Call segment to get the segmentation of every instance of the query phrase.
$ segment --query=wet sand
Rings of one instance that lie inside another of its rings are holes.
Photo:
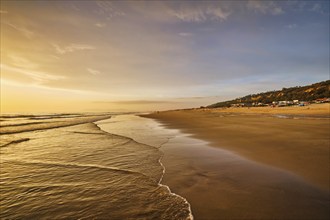
[[[251,160],[293,172],[307,181],[329,192],[329,150],[330,138],[329,103],[300,107],[295,107],[273,108],[269,107],[249,108],[205,109],[186,110],[168,111],[150,114],[143,117],[153,118],[167,126],[165,127],[180,129],[184,132],[192,134],[196,138],[209,141],[211,146],[231,151]],[[291,114],[295,117],[284,117]]]
[[[247,219],[251,220],[286,219],[294,219],[298,220],[307,219],[329,219],[329,194],[325,191],[306,182],[298,176],[284,170],[278,169],[248,160],[230,152],[216,148],[210,147],[206,144],[196,139],[182,136],[175,138],[163,147],[164,157],[162,160],[166,168],[166,172],[162,183],[170,186],[171,190],[187,199],[191,205],[193,215],[196,220],[205,219],[228,220]]]
[[[191,137],[189,133],[182,132],[177,129],[169,129],[152,119],[126,115],[114,117],[108,120],[99,122],[99,126],[109,132],[130,137],[139,142],[158,147],[165,154],[161,160],[166,170],[161,183],[170,187],[171,191],[187,199],[191,206],[194,219],[263,219],[329,219],[329,193],[323,189],[307,182],[301,177],[291,172],[247,159],[222,148],[210,146],[210,142]]]

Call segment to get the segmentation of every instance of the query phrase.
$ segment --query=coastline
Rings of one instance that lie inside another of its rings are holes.
[[[102,131],[108,134],[130,139],[133,142],[153,148],[158,151],[160,155],[157,161],[162,171],[157,183],[159,187],[166,189],[169,194],[177,199],[176,206],[181,205],[177,202],[179,201],[184,204],[184,207],[181,203],[182,213],[176,213],[176,218],[184,220],[193,220],[194,218],[189,201],[184,197],[176,193],[171,190],[170,186],[163,182],[163,179],[166,172],[166,168],[162,161],[164,157],[164,153],[161,149],[162,146],[168,142],[163,140],[168,138],[167,134],[163,133],[157,137],[153,141],[148,135],[151,133],[140,133],[135,131],[137,124],[135,122],[139,117],[131,115],[117,115],[110,119],[100,120],[93,123]],[[156,125],[149,124],[150,128]],[[143,130],[139,126],[139,131]],[[124,129],[120,126],[124,125]],[[138,121],[138,125],[142,125],[139,123]],[[128,126],[131,129],[127,129]],[[134,133],[131,133],[133,129]],[[118,117],[120,119],[117,121]],[[144,138],[149,137],[146,139]]]
[[[194,138],[178,129],[168,129],[154,119],[127,115],[125,116],[117,116],[98,123],[108,132],[129,137],[138,142],[157,147],[164,153],[161,162],[164,166],[164,173],[161,183],[168,186],[172,192],[186,199],[190,204],[194,219],[266,219],[271,216],[275,219],[328,219],[328,192],[308,183],[300,177],[289,172],[249,160],[229,151],[210,146],[209,142]]]
[[[180,129],[184,132],[192,134],[196,138],[210,142],[211,146],[228,150],[254,161],[286,170],[302,177],[309,182],[329,192],[329,145],[330,135],[328,131],[330,127],[329,114],[329,103],[302,107],[295,107],[273,108],[268,107],[246,108],[208,109],[178,110],[159,112],[141,116],[155,119],[163,124],[168,128]],[[296,117],[273,117],[278,114],[285,115],[293,114]]]
[[[87,123],[75,125],[70,119],[71,127],[59,121],[60,128],[53,128],[53,124],[46,129],[35,132],[21,132],[14,134],[2,135],[6,141],[19,140],[10,143],[10,147],[1,148],[2,162],[5,171],[0,178],[4,183],[13,181],[13,188],[3,188],[7,206],[1,217],[18,218],[22,215],[32,217],[47,217],[49,213],[63,216],[63,212],[56,212],[58,199],[78,188],[64,205],[69,211],[78,207],[80,211],[65,213],[79,218],[81,213],[88,217],[107,218],[110,212],[113,218],[133,218],[140,217],[148,219],[266,219],[270,217],[277,219],[329,219],[329,192],[307,182],[299,176],[285,170],[253,161],[227,150],[212,146],[210,141],[195,138],[181,129],[169,129],[157,120],[131,115],[117,115],[109,119],[97,120],[92,123],[86,119]],[[24,199],[19,212],[15,212],[9,204],[15,200],[17,191]],[[32,195],[19,193],[27,180],[34,189]],[[49,200],[48,195],[56,194],[58,187],[53,188],[54,178],[59,186],[64,186],[59,197]],[[236,118],[238,115],[230,115],[215,114],[221,118]],[[46,212],[34,212],[38,206]],[[93,199],[86,203],[85,197]],[[206,114],[211,119],[215,115]],[[40,188],[39,183],[48,188]],[[324,121],[317,119],[307,119],[317,121]],[[41,128],[38,123],[35,128]],[[80,200],[82,193],[84,199]],[[276,120],[288,120],[282,118]],[[23,175],[24,179],[18,177]]]

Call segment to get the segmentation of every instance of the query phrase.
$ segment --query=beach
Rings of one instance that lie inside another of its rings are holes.
[[[300,176],[288,170],[265,164],[240,155],[235,152],[217,146],[209,140],[198,138],[193,133],[174,125],[180,120],[178,118],[171,126],[163,121],[153,119],[149,119],[150,115],[143,115],[139,117],[132,115],[124,115],[98,122],[98,126],[106,132],[129,137],[140,143],[157,147],[163,152],[163,156],[160,160],[165,169],[161,183],[168,186],[172,192],[186,199],[190,206],[194,219],[261,219],[329,219],[329,193],[326,188],[311,183]],[[160,115],[167,114],[169,118],[172,112],[161,112]],[[191,114],[196,114],[192,110]]]
[[[296,174],[302,177],[307,181],[320,187],[325,190],[329,191],[329,144],[330,136],[329,131],[330,127],[329,114],[330,107],[329,103],[299,107],[287,107],[279,108],[265,107],[243,108],[207,109],[181,110],[160,112],[151,114],[145,117],[153,118],[163,123],[169,128],[176,128],[191,134],[195,137],[204,140],[209,141],[211,146],[229,150],[249,159],[265,164],[287,170]]]
[[[326,186],[328,168],[326,156],[327,133],[323,131],[329,119],[324,115],[294,116],[253,113],[247,114],[201,109],[172,111],[141,115],[127,114],[102,114],[6,115],[1,116],[1,160],[0,187],[2,197],[0,201],[0,218],[47,218],[65,219],[70,218],[93,219],[203,219],[324,219],[329,219],[329,190]],[[262,151],[261,143],[275,140],[281,138],[281,148],[275,144],[266,143]],[[303,145],[303,140],[307,141],[308,137],[312,139],[308,143],[312,146]],[[292,137],[302,141],[293,142],[287,141]],[[298,157],[308,161],[299,163]],[[263,136],[274,132],[273,137]],[[283,131],[286,126],[290,128]]]
[[[330,207],[329,198],[329,104],[322,104],[303,107],[295,107],[273,108],[269,107],[251,108],[204,109],[179,110],[160,112],[142,116],[154,119],[168,129],[177,129],[193,138],[189,141],[176,137],[161,149],[166,153],[163,162],[168,169],[163,179],[164,184],[169,185],[173,191],[185,197],[191,203],[193,215],[197,219],[328,219]]]

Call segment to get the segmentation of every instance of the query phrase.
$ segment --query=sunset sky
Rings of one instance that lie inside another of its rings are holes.
[[[155,1],[1,1],[1,113],[32,112],[107,111],[141,111],[191,107],[197,107],[249,94],[278,89],[285,87],[310,84],[329,79],[329,1]]]

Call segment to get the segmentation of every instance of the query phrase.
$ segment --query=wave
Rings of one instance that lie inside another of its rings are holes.
[[[0,129],[0,134],[11,134],[41,130],[51,129],[70,126],[94,122],[99,120],[108,119],[112,116],[109,115],[99,115],[95,116],[87,116],[83,118],[76,118],[69,120],[63,121],[59,121],[40,123],[34,123],[18,126],[19,125],[9,126],[1,126]]]
[[[28,114],[4,114],[0,115],[0,119],[5,118],[5,119],[20,118],[30,118],[47,117],[54,117],[52,118],[58,117],[62,117],[73,116],[71,117],[78,116],[84,116],[84,114],[72,113],[62,113],[58,114],[44,114],[40,115]]]
[[[165,168],[161,161],[164,153],[157,147],[140,143],[131,138],[106,132],[93,122],[110,118],[110,115],[98,115],[45,123],[36,123],[18,126],[0,127],[0,134],[9,134],[2,137],[7,143],[3,144],[0,148],[27,141],[32,141],[26,145],[19,145],[1,150],[2,158],[1,163],[5,172],[0,175],[0,183],[4,189],[4,211],[0,216],[7,218],[33,217],[38,215],[48,217],[50,212],[57,210],[57,206],[53,206],[56,202],[47,203],[48,195],[66,195],[70,194],[73,198],[66,200],[66,206],[75,209],[75,204],[80,203],[76,210],[83,210],[91,216],[107,215],[107,211],[111,212],[115,219],[135,218],[162,219],[193,219],[191,207],[186,199],[172,192],[168,186],[161,184],[165,172]],[[10,204],[15,201],[15,193],[23,197],[19,212],[14,210]],[[76,211],[68,213],[57,212],[62,215],[66,214],[74,218],[86,215]],[[16,133],[31,131],[51,129],[60,128],[46,133],[42,132],[21,134],[16,135]],[[111,195],[111,205],[104,207],[107,202],[100,204],[99,200],[108,201]],[[46,210],[42,213],[35,212],[36,207]],[[58,184],[58,188],[47,187],[53,183]],[[75,186],[76,182],[82,184],[78,190]],[[63,196],[59,196],[57,202],[62,202]],[[134,200],[143,202],[135,204]],[[68,184],[68,188],[60,186]],[[120,211],[115,207],[123,207]],[[75,127],[64,128],[70,126]]]
[[[13,124],[11,124],[1,125],[1,128],[10,127],[22,126],[31,125],[41,124],[50,123],[48,122],[26,122],[28,123]]]
[[[72,114],[63,114],[65,115],[61,114],[63,115],[46,115],[30,117],[27,119],[34,120],[43,120],[58,119],[62,119],[75,118],[86,117],[86,115],[80,114],[82,115]]]
[[[161,183],[162,180],[164,176],[166,171],[165,167],[162,163],[161,160],[163,156],[159,159],[159,164],[161,165],[163,169],[163,173],[158,183],[159,186],[162,186],[167,188],[170,194],[179,198],[183,200],[186,205],[188,206],[189,214],[189,215],[186,220],[193,220],[194,218],[192,212],[191,205],[187,200],[187,199],[179,195],[174,193],[170,190],[169,186],[162,184]]]
[[[0,115],[0,119],[6,119],[21,118],[34,117],[34,115]]]
[[[140,143],[129,137],[123,136],[116,134],[112,134],[105,131],[101,129],[98,125],[94,123],[99,129],[100,130],[110,135],[114,136],[118,136],[118,137],[130,139],[132,141],[139,144],[153,148],[156,148],[161,154],[160,159],[159,157],[158,162],[162,168],[162,174],[158,181],[158,186],[163,187],[165,187],[171,195],[180,199],[185,203],[188,207],[189,214],[186,220],[193,220],[194,218],[192,212],[191,206],[187,199],[179,195],[174,193],[171,191],[169,186],[162,184],[161,183],[166,171],[166,169],[162,162],[161,161],[164,155],[164,154],[160,149],[164,144],[168,143],[169,139],[163,143],[158,147],[149,145],[148,144]]]
[[[28,160],[4,160],[1,162],[9,162],[19,164],[28,165],[32,165],[51,166],[57,166],[65,168],[73,167],[82,168],[89,168],[93,169],[106,170],[114,172],[116,172],[124,174],[130,174],[142,176],[149,179],[151,181],[156,183],[152,178],[142,173],[131,170],[126,169],[122,169],[117,167],[104,166],[96,164],[90,164],[70,163],[65,163],[61,162],[61,163],[52,161],[48,161]]]
[[[5,147],[9,146],[8,145],[21,143],[22,142],[28,141],[31,139],[29,138],[22,138],[20,139],[19,139],[11,141],[10,142],[3,145],[0,145],[0,148]]]

